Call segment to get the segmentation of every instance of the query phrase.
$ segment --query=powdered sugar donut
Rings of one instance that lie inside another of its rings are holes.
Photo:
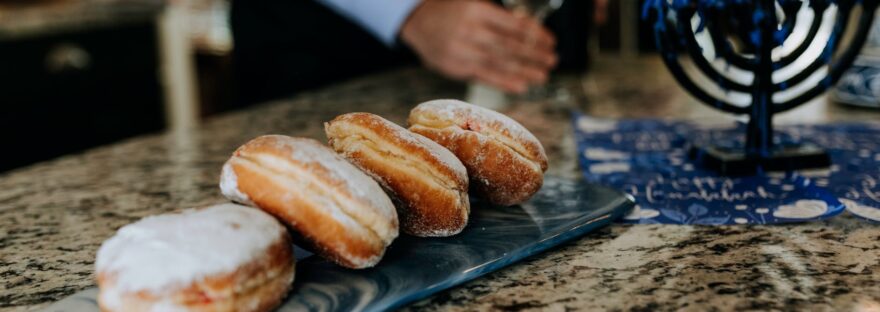
[[[543,173],[547,168],[547,158],[542,145],[526,128],[503,114],[484,108],[455,100],[434,100],[420,104],[411,111],[409,118],[410,130],[429,138],[450,150],[460,159],[467,169],[471,186],[493,203],[503,205],[517,204],[526,200],[539,190],[543,182]]]
[[[398,236],[398,218],[392,202],[376,182],[329,148],[315,140],[277,135],[266,135],[254,139],[237,149],[224,166],[220,186],[223,194],[234,201],[252,204],[274,215],[301,235],[317,254],[350,268],[362,268],[374,266],[382,258],[385,248]]]
[[[149,217],[123,227],[111,238],[103,243],[97,254],[96,267],[100,290],[98,301],[102,311],[268,311],[278,305],[289,290],[294,277],[294,259],[289,236],[285,228],[271,216],[257,209],[233,204],[224,204],[201,209]]]
[[[399,126],[376,115],[365,113],[352,113],[339,116],[324,125],[331,147],[376,180],[394,200],[397,205],[402,231],[412,235],[426,237],[450,236],[459,233],[467,225],[470,206],[467,192],[468,188],[467,172],[463,164],[449,151],[435,142]]]

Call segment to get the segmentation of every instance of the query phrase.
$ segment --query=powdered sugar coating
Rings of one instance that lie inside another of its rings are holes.
[[[520,124],[501,114],[490,110],[454,100],[435,100],[420,104],[411,111],[409,118],[410,130],[423,135],[446,147],[460,159],[467,169],[471,188],[494,204],[503,205],[511,205],[523,202],[539,190],[543,182],[543,173],[548,167],[547,158],[543,148],[538,140]]]
[[[381,117],[366,113],[350,113],[336,118],[347,119],[362,124],[367,127],[372,129],[383,128],[391,131],[393,135],[387,136],[383,136],[382,139],[387,140],[398,146],[402,145],[422,147],[427,152],[428,156],[441,163],[446,167],[450,168],[452,172],[460,181],[467,181],[467,172],[465,167],[462,163],[451,151],[439,144],[417,133],[411,131]],[[356,119],[357,115],[372,115],[373,118],[366,118]]]
[[[425,112],[429,112],[436,117],[447,123],[456,125],[462,128],[492,137],[491,129],[485,126],[498,125],[494,127],[501,134],[521,144],[527,145],[526,150],[536,155],[524,155],[533,160],[546,159],[546,155],[543,147],[534,135],[518,122],[505,115],[492,110],[457,100],[449,99],[439,99],[422,103],[412,110],[411,116],[419,116]],[[411,118],[410,123],[414,123]]]
[[[229,162],[223,165],[220,181],[220,188],[223,195],[232,201],[249,206],[256,206],[247,195],[241,192],[238,186],[237,177]]]
[[[239,178],[237,182],[241,192],[246,194],[262,209],[278,217],[315,247],[318,254],[349,268],[363,268],[375,265],[384,253],[384,249],[399,235],[399,224],[397,214],[391,201],[377,183],[333,151],[316,140],[305,138],[296,138],[280,135],[265,135],[253,139],[237,149],[228,162]]]
[[[377,208],[382,216],[387,219],[397,219],[396,211],[390,199],[375,181],[339,155],[329,148],[314,140],[276,136],[275,141],[292,151],[291,157],[297,161],[304,163],[316,163],[325,168],[335,180],[344,181],[348,190],[352,192],[353,196],[370,203],[372,207]]]
[[[390,125],[397,131],[399,139],[412,140],[417,142],[417,145],[420,145],[426,148],[431,156],[439,161],[448,167],[452,168],[454,173],[462,180],[467,180],[467,174],[466,169],[459,159],[450,151],[441,145],[419,134],[411,132],[410,131],[395,124]]]
[[[222,204],[200,209],[189,209],[179,213],[147,217],[123,227],[112,237],[103,243],[97,254],[96,269],[99,273],[115,276],[115,291],[127,292],[148,291],[155,293],[170,292],[212,275],[231,273],[241,266],[265,254],[270,246],[286,234],[286,229],[272,217],[261,210],[234,204]]]
[[[151,312],[187,312],[190,310],[185,307],[169,299],[164,299],[166,300],[161,301],[156,304],[151,308]]]

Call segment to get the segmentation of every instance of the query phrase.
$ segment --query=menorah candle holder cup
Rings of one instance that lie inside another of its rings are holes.
[[[829,166],[831,162],[827,153],[818,147],[806,144],[796,145],[780,145],[773,142],[772,115],[797,107],[820,95],[835,84],[853,62],[868,36],[879,0],[648,0],[643,6],[643,18],[652,22],[656,44],[667,67],[682,87],[699,100],[724,112],[749,116],[743,148],[693,145],[691,156],[701,164],[724,175],[744,175],[770,171],[785,171]],[[857,24],[854,30],[847,32],[848,23],[857,16]],[[683,55],[690,61],[690,67],[683,66]]]

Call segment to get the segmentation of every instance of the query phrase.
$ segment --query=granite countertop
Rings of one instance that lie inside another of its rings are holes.
[[[419,69],[404,69],[371,76],[207,120],[197,129],[136,138],[9,172],[0,177],[0,311],[23,311],[37,309],[95,284],[93,266],[95,251],[119,227],[145,216],[224,201],[216,185],[221,165],[237,146],[256,136],[271,133],[311,137],[323,140],[322,122],[348,111],[371,111],[402,124],[411,106],[433,98],[463,98],[466,88]],[[736,226],[615,225],[411,305],[407,310],[478,310],[501,309],[655,311],[769,309],[804,310],[880,310],[880,227],[845,215],[830,221],[798,225]],[[673,117],[707,119],[726,117],[696,103],[678,88],[655,57],[630,60],[600,59],[589,77],[558,77],[555,100],[514,102],[502,110],[532,130],[548,150],[551,160],[550,174],[578,177],[568,109],[571,105],[596,116],[619,117]],[[877,119],[879,112],[844,108],[820,99],[780,117],[780,122]]]

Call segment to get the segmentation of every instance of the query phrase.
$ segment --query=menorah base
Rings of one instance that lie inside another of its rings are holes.
[[[722,175],[733,176],[752,175],[760,172],[779,171],[789,171],[801,169],[829,167],[832,162],[827,152],[814,145],[805,144],[803,145],[780,147],[776,148],[768,158],[747,157],[743,150],[717,146],[703,147],[694,146],[689,150],[690,157],[705,168],[716,171]]]

